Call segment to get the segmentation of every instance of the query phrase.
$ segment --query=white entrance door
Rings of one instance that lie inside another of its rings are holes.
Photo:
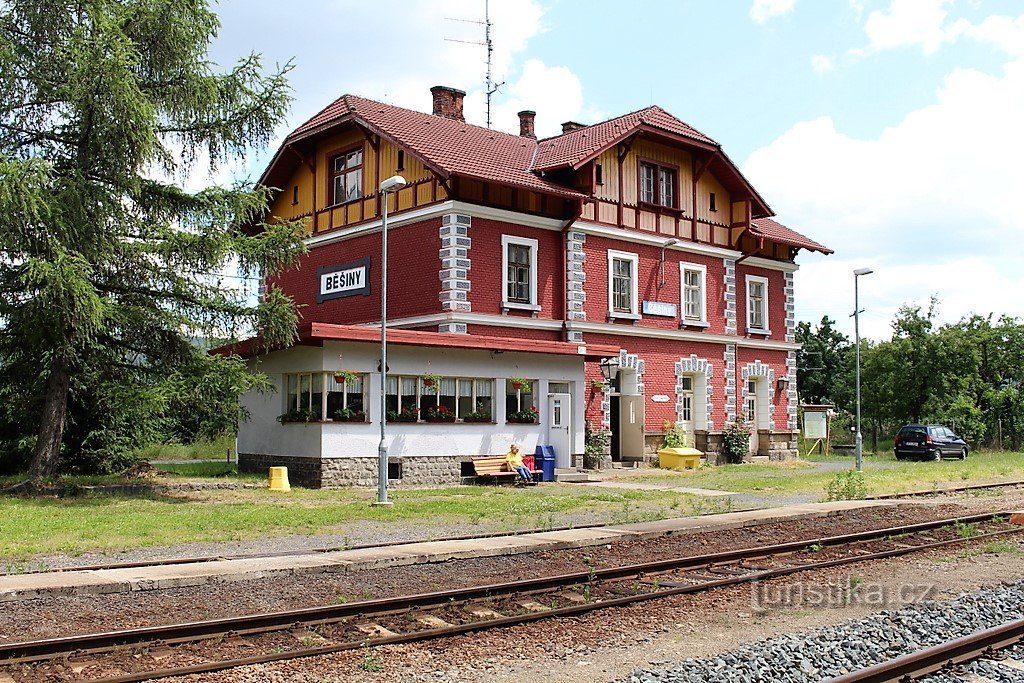
[[[572,449],[571,416],[571,395],[566,393],[553,393],[548,395],[548,444],[553,447],[556,457],[556,468],[567,468],[571,466]]]
[[[756,455],[758,451],[758,427],[759,415],[758,380],[752,379],[747,381],[747,395],[745,399],[744,414],[745,421],[750,432],[749,451],[750,455]]]
[[[694,429],[694,401],[693,378],[689,376],[684,376],[680,378],[680,417],[679,426],[687,435],[688,440],[693,435]]]

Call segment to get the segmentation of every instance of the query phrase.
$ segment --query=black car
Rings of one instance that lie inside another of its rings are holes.
[[[955,457],[962,460],[968,456],[969,449],[967,443],[944,425],[928,425],[912,424],[901,427],[895,438],[894,453],[897,460],[903,460],[912,458],[923,459],[940,460],[944,457]]]

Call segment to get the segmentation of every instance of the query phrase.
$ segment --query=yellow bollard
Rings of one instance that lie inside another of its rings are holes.
[[[287,467],[269,467],[269,490],[286,492],[290,491]]]

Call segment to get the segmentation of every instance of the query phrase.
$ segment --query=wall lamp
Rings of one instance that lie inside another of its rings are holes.
[[[611,382],[617,373],[619,368],[619,362],[618,358],[605,358],[600,363],[600,367],[603,377],[607,382]]]

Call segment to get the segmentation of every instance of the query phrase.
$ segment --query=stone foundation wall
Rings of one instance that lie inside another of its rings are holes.
[[[719,465],[726,464],[726,459],[722,452],[723,442],[722,431],[703,431],[699,430],[695,432],[695,448],[705,453],[707,458],[707,463],[711,465]]]
[[[311,488],[336,488],[349,486],[364,487],[375,487],[377,483],[378,462],[377,458],[326,458],[248,454],[241,453],[239,457],[239,468],[241,472],[266,473],[271,466],[284,466],[288,468],[290,484]],[[417,457],[390,458],[389,463],[393,466],[397,464],[401,466],[401,478],[389,480],[389,487],[414,486],[438,486],[457,485],[461,483],[461,463],[468,458],[454,456],[425,456]]]
[[[283,466],[288,468],[289,484],[310,488],[321,488],[321,458],[305,456],[279,456],[259,454],[238,453],[238,467],[240,472],[267,475],[270,467]]]
[[[758,430],[758,455],[768,455],[770,460],[776,460],[780,461],[798,458],[798,446],[797,442],[798,432],[782,431]]]

